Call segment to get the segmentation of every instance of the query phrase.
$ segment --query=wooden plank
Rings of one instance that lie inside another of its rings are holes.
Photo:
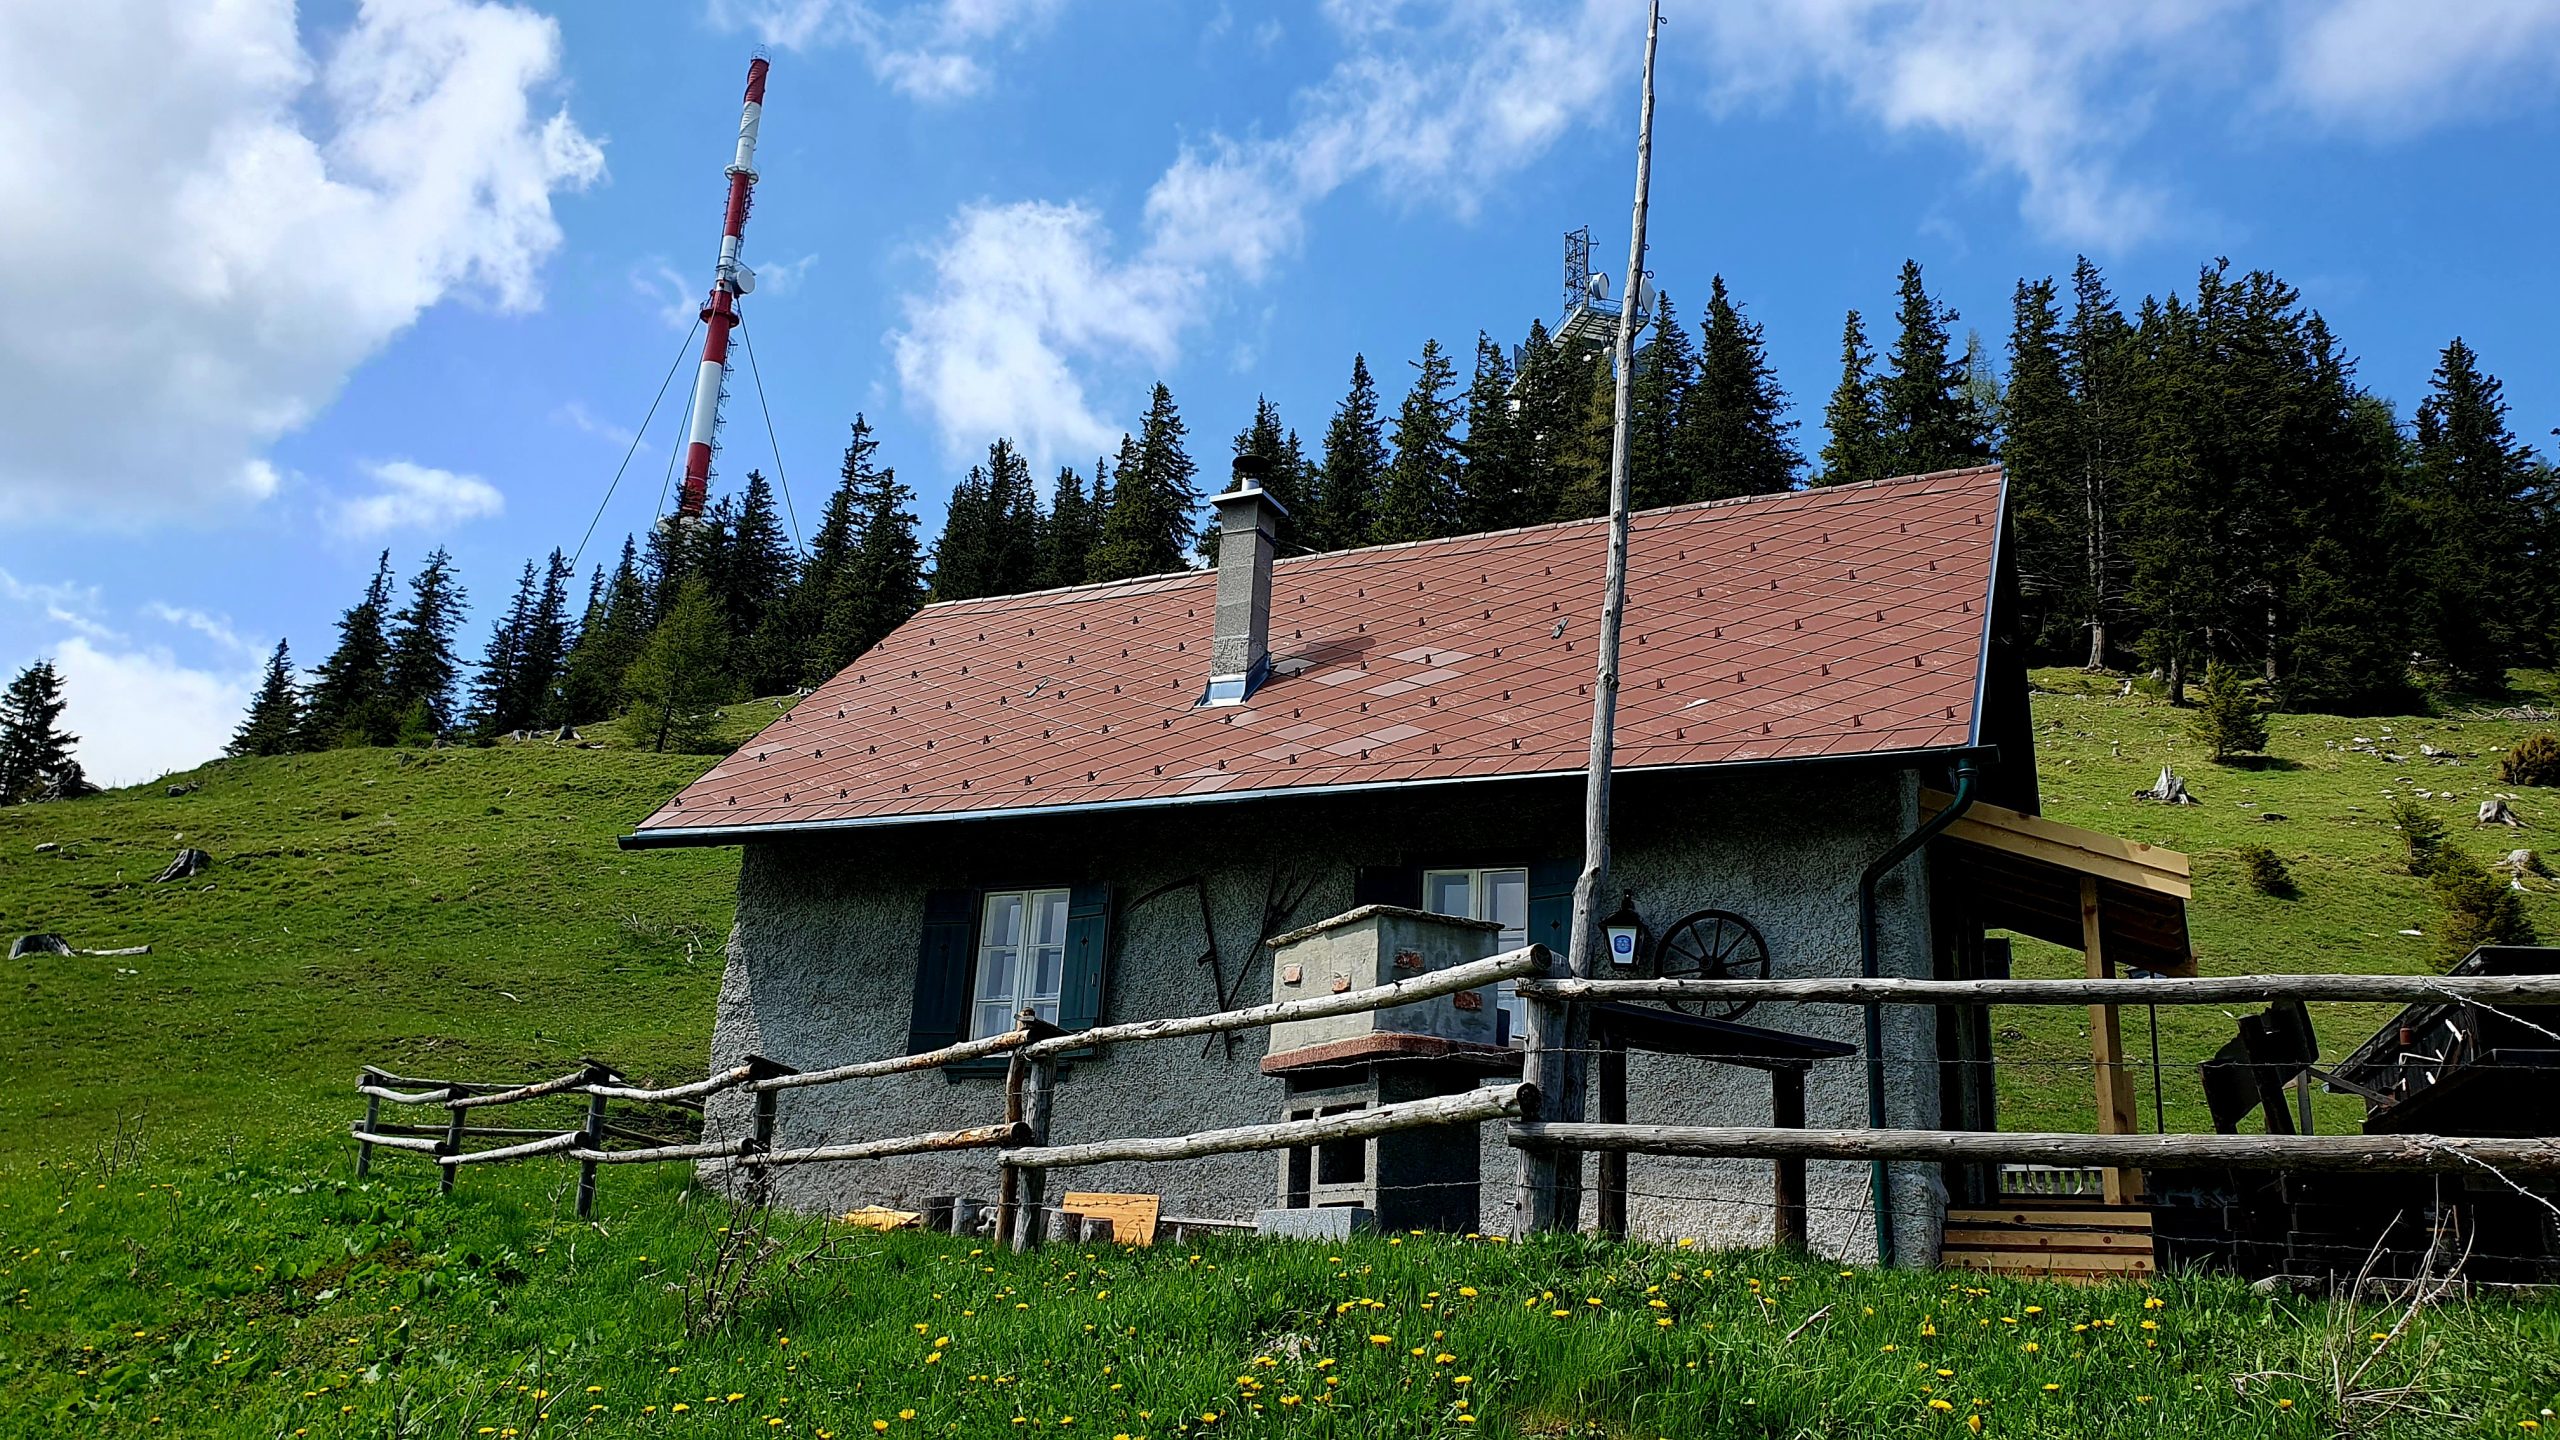
[[[2038,1250],[1959,1250],[1939,1262],[1958,1271],[1997,1271],[2015,1276],[2041,1276],[2045,1273],[2082,1273],[2086,1276],[2104,1276],[2105,1272],[2123,1276],[2147,1276],[2162,1267],[2149,1256],[2046,1256]]]
[[[2192,877],[2191,859],[2183,852],[2068,824],[1977,800],[1950,830],[1951,834],[1970,826],[2066,849],[2180,878]],[[1924,819],[1944,809],[1951,801],[1949,794],[1924,787],[1918,799]]]
[[[2033,1249],[2058,1251],[2151,1254],[2154,1246],[2150,1235],[2095,1231],[2052,1231],[1958,1228],[1950,1227],[1944,1232],[1942,1244],[1946,1249],[1995,1250]]]
[[[2085,979],[1933,980],[1847,977],[1785,980],[1525,979],[1518,982],[1519,993],[1563,1000],[1696,1000],[1839,1004],[2192,1005],[2256,1005],[2280,1000],[2407,1004],[2442,1000],[2560,1006],[2560,975],[2513,976],[2294,974],[2147,979]]]
[[[2079,1227],[2149,1231],[2153,1226],[2153,1218],[2149,1211],[2135,1207],[2096,1209],[2041,1209],[2022,1207],[1969,1207],[1949,1209],[1946,1221],[1948,1225],[1984,1226],[2006,1224],[2044,1228]]]
[[[1061,1196],[1061,1208],[1070,1214],[1106,1218],[1112,1220],[1114,1242],[1121,1245],[1152,1246],[1161,1214],[1161,1196],[1152,1194],[1095,1192],[1067,1192]]]
[[[2195,1134],[2090,1135],[2074,1133],[1635,1125],[1525,1121],[1507,1127],[1510,1144],[1720,1158],[1953,1161],[2020,1160],[2074,1166],[2224,1166],[2254,1169],[2477,1173],[2484,1166],[2521,1174],[2560,1175],[2560,1137],[2483,1138],[2414,1134],[2349,1134],[2306,1136]]]

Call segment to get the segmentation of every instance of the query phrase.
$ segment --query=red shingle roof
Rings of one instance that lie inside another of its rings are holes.
[[[1272,585],[1272,677],[1242,706],[1194,709],[1207,679],[1216,576],[1209,571],[930,606],[643,822],[630,843],[716,843],[777,831],[1396,783],[1564,773],[1585,766],[1606,522],[1591,520],[1278,561]],[[1642,512],[1633,517],[1615,763],[1631,770],[1931,750],[1974,743],[2001,505],[2002,473],[1984,468]]]

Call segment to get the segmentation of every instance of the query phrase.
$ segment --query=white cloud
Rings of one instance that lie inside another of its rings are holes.
[[[1085,455],[1112,447],[1121,429],[1094,413],[1076,363],[1137,361],[1158,367],[1169,364],[1203,278],[1198,271],[1147,259],[1116,260],[1099,216],[1084,206],[1028,202],[964,208],[935,252],[935,285],[907,306],[904,327],[889,337],[900,378],[909,393],[925,397],[947,445],[957,452],[999,435],[1013,436],[1040,465],[1059,455]]]
[[[233,673],[189,667],[160,647],[103,646],[83,636],[65,640],[54,657],[64,683],[64,727],[80,737],[75,752],[93,783],[125,786],[200,764],[218,755],[242,716],[259,678],[254,665]]]
[[[819,263],[819,254],[812,252],[791,261],[777,261],[754,267],[755,283],[754,295],[758,298],[771,298],[793,293],[806,284],[810,271]]]
[[[466,0],[368,0],[323,57],[305,53],[291,0],[100,0],[100,4],[0,6],[0,193],[43,199],[0,207],[0,266],[69,298],[41,323],[0,331],[0,430],[12,441],[0,462],[0,517],[59,517],[126,526],[214,512],[273,495],[278,478],[261,451],[325,407],[354,368],[436,302],[464,290],[505,311],[536,304],[538,268],[561,241],[550,196],[601,176],[602,152],[564,113],[539,114],[532,98],[558,68],[557,26],[520,8]]]
[[[675,331],[686,331],[698,323],[703,300],[708,290],[708,282],[698,288],[663,256],[653,256],[632,265],[627,276],[631,288],[654,312],[662,324]]]
[[[374,538],[404,527],[438,532],[470,520],[498,515],[504,508],[503,494],[481,477],[396,460],[366,463],[363,468],[378,486],[372,493],[338,501],[333,519],[338,532],[352,538]]]
[[[906,393],[932,415],[946,450],[961,455],[999,434],[1014,437],[1038,465],[1108,447],[1123,429],[1090,403],[1083,369],[1170,365],[1186,329],[1208,317],[1222,279],[1257,284],[1301,245],[1308,208],[1351,183],[1372,181],[1397,202],[1471,213],[1486,188],[1546,152],[1611,93],[1609,61],[1636,27],[1625,5],[1597,0],[1559,9],[1513,0],[1456,7],[1429,23],[1408,23],[1399,6],[1330,7],[1349,50],[1326,78],[1297,97],[1303,121],[1278,138],[1212,136],[1185,146],[1146,196],[1143,243],[1125,255],[1090,206],[1039,201],[964,206],[933,253],[934,278],[890,338]]]
[[[2502,106],[2521,95],[2547,97],[2560,79],[2560,5],[2548,0],[2465,0],[2451,5],[2417,5],[2404,0],[2336,0],[2294,11],[2295,27],[2285,43],[2278,91],[2283,99],[2317,117],[2374,133],[2401,133]]]
[[[580,400],[570,400],[554,408],[549,417],[556,423],[563,424],[604,441],[616,449],[627,449],[636,437],[631,429],[599,418]]]
[[[262,644],[242,637],[234,628],[228,616],[215,616],[196,608],[176,606],[155,599],[144,607],[144,613],[166,624],[194,631],[213,641],[218,646],[237,655],[249,657],[262,656],[267,652]]]
[[[753,32],[766,44],[797,50],[844,43],[861,52],[876,78],[902,93],[924,101],[948,101],[980,93],[992,79],[981,53],[1001,45],[1017,49],[1039,33],[1064,0],[916,0],[903,4],[858,0],[708,0],[707,13],[714,26]]]

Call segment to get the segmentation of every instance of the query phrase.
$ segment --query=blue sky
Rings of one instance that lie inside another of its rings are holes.
[[[1604,269],[1623,270],[1642,7],[1634,0],[1344,0],[1291,6],[1173,0],[694,0],[566,3],[105,0],[0,12],[0,172],[20,198],[0,219],[22,302],[0,355],[0,666],[57,657],[93,774],[131,782],[217,750],[277,636],[313,664],[381,547],[404,573],[434,544],[449,545],[477,602],[500,602],[526,556],[578,544],[707,284],[745,61],[760,42],[774,59],[747,256],[763,280],[745,307],[799,517],[812,520],[857,409],[935,523],[950,482],[1000,433],[1046,464],[1089,464],[1167,380],[1212,471],[1260,392],[1313,441],[1361,350],[1394,394],[1426,336],[1464,353],[1479,327],[1509,340],[1556,307],[1560,234],[1589,222]],[[1720,0],[1671,5],[1664,33],[1651,268],[1692,317],[1717,271],[1760,322],[1814,447],[1845,308],[1885,313],[1904,256],[1996,347],[2014,282],[2094,256],[2125,300],[2184,285],[2213,255],[2285,275],[2342,333],[2367,384],[2409,411],[2444,340],[2461,333],[2507,382],[2519,430],[2545,445],[2560,416],[2560,284],[2549,254],[2560,207],[2560,0],[2173,1],[2134,6]],[[652,519],[683,399],[679,375],[587,552],[590,564]],[[723,480],[777,460],[742,370],[724,429]]]

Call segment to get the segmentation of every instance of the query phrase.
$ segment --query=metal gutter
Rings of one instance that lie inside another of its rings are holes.
[[[1292,787],[996,809],[852,817],[792,824],[713,826],[639,830],[615,837],[618,848],[632,850],[714,846],[759,842],[848,831],[934,823],[1042,818],[1292,798],[1413,790],[1492,782],[1584,778],[1584,769],[1575,769]],[[1850,755],[1791,757],[1692,765],[1621,767],[1620,774],[1666,774],[1880,763],[1904,768],[1943,760],[1961,766],[1996,750],[1969,744],[1912,750],[1873,751]]]
[[[1858,896],[1861,952],[1860,975],[1867,980],[1880,977],[1877,892],[1883,878],[1951,825],[1974,803],[1980,768],[1980,749],[1975,746],[1954,761],[1955,788],[1948,805],[1871,862],[1860,876]],[[1864,1008],[1868,1128],[1885,1129],[1882,1006],[1870,1002]],[[1887,1267],[1894,1263],[1890,1175],[1886,1161],[1871,1161],[1870,1190],[1876,1228],[1878,1263]]]

